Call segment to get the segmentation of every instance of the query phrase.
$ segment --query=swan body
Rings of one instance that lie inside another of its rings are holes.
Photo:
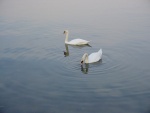
[[[84,45],[89,43],[90,42],[82,39],[74,39],[70,41],[68,41],[68,37],[69,31],[67,30],[65,30],[64,33],[66,36],[65,40],[65,44],[74,45]]]
[[[88,54],[86,53],[84,54],[81,60],[81,63],[91,63],[98,62],[102,57],[102,49],[101,49],[97,52],[91,53],[88,57]]]

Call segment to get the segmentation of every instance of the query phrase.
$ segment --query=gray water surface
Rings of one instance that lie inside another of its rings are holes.
[[[1,0],[0,3],[0,113],[150,113],[150,41],[150,0],[115,0],[111,1],[107,0],[97,0],[93,1],[87,0],[74,0],[76,1],[65,0],[61,1],[57,0],[53,1],[43,0]],[[101,47],[103,51],[102,60],[96,63],[81,66],[80,61],[82,56],[85,52],[90,53],[98,51]],[[69,30],[69,40],[76,38],[80,38],[90,40],[90,46],[72,46],[64,44],[65,36],[62,32],[67,29]],[[67,51],[67,55],[64,55],[63,51]]]

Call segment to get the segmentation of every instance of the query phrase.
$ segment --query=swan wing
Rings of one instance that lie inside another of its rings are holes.
[[[91,53],[88,57],[89,64],[90,63],[99,61],[102,57],[102,49],[101,49],[97,52]]]
[[[70,41],[69,40],[68,44],[75,45],[79,45],[88,44],[90,42],[82,39],[74,39]]]

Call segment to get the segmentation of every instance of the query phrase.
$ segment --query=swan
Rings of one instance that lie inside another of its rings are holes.
[[[86,53],[84,54],[81,60],[81,64],[86,63],[93,63],[99,61],[102,57],[102,49],[101,49],[97,52],[91,53],[88,57],[88,54]]]
[[[90,42],[82,39],[74,39],[70,41],[68,41],[68,37],[69,31],[67,30],[65,30],[64,33],[66,36],[65,40],[65,44],[76,45],[84,45],[89,43]]]

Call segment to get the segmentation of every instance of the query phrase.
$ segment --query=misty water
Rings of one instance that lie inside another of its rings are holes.
[[[48,0],[1,0],[0,3],[0,113],[150,113],[150,0],[90,0]],[[80,61],[82,56],[85,52],[89,54],[98,51],[101,47],[103,51],[102,59],[97,63],[81,65]],[[65,45],[65,36],[63,33],[65,29],[69,30],[69,40],[77,38],[81,38],[90,41],[90,46],[75,46]],[[66,51],[65,56],[63,51]]]

